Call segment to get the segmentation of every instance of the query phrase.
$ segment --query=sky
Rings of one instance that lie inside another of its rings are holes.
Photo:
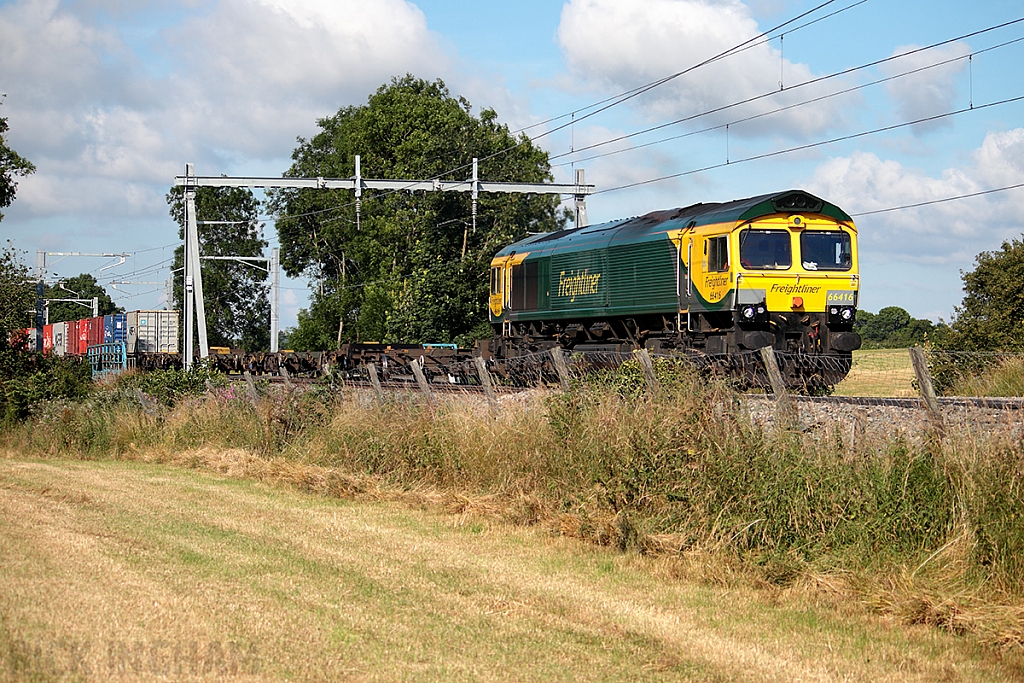
[[[94,272],[104,282],[133,281],[111,292],[126,310],[161,308],[178,229],[168,214],[165,194],[189,162],[199,175],[278,176],[288,169],[296,140],[317,134],[316,120],[347,106],[364,104],[371,93],[398,75],[440,80],[479,110],[492,107],[512,131],[525,130],[551,157],[556,182],[570,182],[577,167],[598,190],[586,203],[591,223],[703,202],[725,201],[800,187],[853,214],[860,234],[861,308],[871,311],[897,304],[919,318],[950,321],[963,297],[961,271],[972,270],[976,256],[1024,233],[1024,186],[1024,164],[1024,99],[1024,30],[1024,13],[1021,0],[836,0],[813,12],[825,0],[372,0],[1,0],[0,10],[0,115],[9,119],[8,145],[37,165],[37,173],[20,180],[16,201],[4,211],[0,229],[34,267],[37,252],[130,253],[126,259],[50,256],[48,277]],[[281,295],[281,327],[294,326],[298,310],[307,305],[307,282],[286,278]],[[675,76],[623,102],[609,98]],[[265,238],[276,247],[273,219],[267,216]],[[748,48],[709,63],[704,62],[744,43]]]

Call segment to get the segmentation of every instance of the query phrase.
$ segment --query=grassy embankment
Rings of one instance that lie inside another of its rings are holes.
[[[708,383],[684,369],[663,366],[661,391],[646,396],[635,367],[577,385],[569,393],[509,397],[493,417],[480,401],[463,398],[426,405],[408,395],[378,405],[363,392],[285,394],[254,402],[223,389],[167,407],[140,402],[133,392],[105,391],[81,404],[52,404],[23,425],[6,429],[5,448],[21,457],[124,459],[216,467],[220,451],[239,449],[232,471],[257,480],[286,482],[310,491],[342,498],[375,497],[396,491],[439,491],[456,505],[514,524],[541,524],[560,533],[646,555],[712,557],[722,573],[740,572],[768,584],[786,586],[810,577],[822,577],[852,598],[911,623],[925,623],[976,638],[1008,653],[1020,653],[1024,638],[1024,528],[1021,522],[1024,447],[1008,433],[990,430],[933,436],[914,444],[899,440],[850,443],[837,431],[767,432],[747,421],[735,394],[727,386]]]
[[[788,586],[754,585],[707,554],[645,556],[576,542],[538,529],[501,523],[489,514],[446,514],[407,503],[439,501],[462,507],[467,501],[404,491],[406,503],[338,500],[212,473],[138,462],[6,461],[0,468],[0,680],[154,680],[609,681],[1000,681],[1022,672],[961,637],[922,626],[894,628],[890,619],[866,613],[822,577]],[[207,453],[208,465],[252,470],[244,451]]]

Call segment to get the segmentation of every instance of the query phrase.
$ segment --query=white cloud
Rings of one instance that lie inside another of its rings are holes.
[[[558,36],[570,69],[578,77],[599,83],[609,91],[622,92],[684,70],[717,55],[761,33],[747,6],[737,0],[570,0],[563,8]],[[651,116],[660,119],[686,117],[780,89],[780,80],[788,87],[815,77],[807,66],[783,60],[780,51],[770,44],[761,44],[682,76],[632,100]],[[790,110],[733,127],[736,135],[781,134],[804,137],[834,127],[842,121],[841,99],[848,104],[852,99],[848,96]],[[807,86],[703,118],[718,124],[771,110],[840,89],[836,84]]]
[[[221,146],[257,156],[279,153],[282,140],[290,146],[297,132],[311,130],[314,118],[333,113],[340,105],[363,102],[367,94],[394,76],[412,72],[424,78],[438,74],[446,60],[427,28],[423,13],[403,0],[377,0],[371,4],[355,0],[222,0],[207,14],[194,16],[166,34],[168,42],[184,62],[173,80],[185,108],[194,100],[201,108],[187,123],[188,130],[201,136],[205,144]]]
[[[883,75],[890,76],[926,67],[943,61],[956,60],[946,64],[887,82],[885,87],[888,95],[894,101],[900,121],[917,120],[945,113],[954,109],[959,95],[957,85],[958,76],[966,69],[967,63],[965,59],[955,59],[970,54],[970,47],[961,41],[944,46],[912,54],[886,63],[880,67]],[[915,132],[922,132],[953,124],[948,118],[914,125]],[[892,55],[899,55],[917,49],[916,44],[896,48]]]
[[[980,148],[973,153],[971,163],[962,168],[948,168],[938,177],[932,177],[893,160],[883,160],[873,154],[858,152],[849,157],[831,159],[819,166],[807,186],[810,191],[837,204],[853,214],[956,197],[1024,182],[1024,127],[1013,130],[988,134]],[[922,207],[869,215],[856,219],[860,230],[861,249],[875,260],[969,267],[978,252],[998,248],[1003,240],[1020,235],[1024,227],[1019,217],[1024,214],[1024,190],[1011,190],[977,197],[928,205]]]
[[[418,8],[404,0],[210,0],[177,7],[154,17],[155,7],[135,7],[113,0],[72,1],[21,0],[0,7],[0,91],[9,94],[2,113],[10,118],[12,146],[36,164],[38,172],[23,181],[7,219],[122,212],[133,215],[167,216],[163,195],[185,161],[194,161],[201,173],[233,172],[230,163],[238,159],[277,160],[283,172],[297,135],[313,134],[317,118],[334,113],[339,107],[364,102],[367,95],[394,76],[412,72],[421,77],[436,77],[448,61]],[[135,24],[110,24],[108,16],[145,11],[152,33],[140,39]],[[143,43],[163,61],[142,63],[132,48]]]

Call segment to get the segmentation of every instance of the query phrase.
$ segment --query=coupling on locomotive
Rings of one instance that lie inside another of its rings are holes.
[[[788,382],[831,386],[847,374],[852,353],[862,342],[853,329],[859,290],[857,232],[852,218],[843,210],[804,191],[794,190],[721,203],[704,203],[616,221],[530,236],[501,250],[492,260],[489,311],[495,334],[489,349],[497,358],[519,356],[558,346],[568,349],[620,352],[644,347],[654,352],[693,352],[721,358],[733,371],[756,364],[748,353],[768,346],[780,352]]]

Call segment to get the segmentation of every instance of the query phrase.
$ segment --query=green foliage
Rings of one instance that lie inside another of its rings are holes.
[[[1015,377],[1019,373],[1014,363],[1006,364],[1001,354],[980,352],[1024,352],[1024,240],[1014,239],[1003,243],[1000,250],[980,253],[976,258],[975,270],[961,273],[965,295],[947,334],[935,339],[935,352],[928,358],[936,391],[1000,396],[1016,390],[1020,383]]]
[[[73,359],[58,358],[28,351],[24,340],[11,333],[26,326],[28,316],[25,312],[34,307],[35,299],[32,284],[26,284],[28,271],[10,242],[0,253],[0,422],[7,424],[26,419],[35,405],[46,400],[63,397],[83,397],[91,388],[91,371],[88,365]]]
[[[90,365],[79,358],[60,358],[6,346],[0,352],[0,423],[9,424],[27,419],[36,405],[58,398],[77,399],[84,397],[93,389]]]
[[[937,325],[928,320],[912,318],[908,312],[901,307],[891,306],[883,308],[876,314],[863,310],[857,310],[854,326],[854,331],[861,335],[865,348],[904,348],[914,345],[921,345],[945,333],[945,325],[941,323]]]
[[[35,309],[35,297],[34,286],[28,282],[28,270],[10,240],[0,252],[0,348],[7,349],[12,332],[26,327],[32,322],[28,311]]]
[[[5,135],[9,129],[6,117],[0,117],[0,208],[9,207],[14,200],[17,188],[16,176],[24,177],[31,174],[36,170],[34,165],[29,161],[21,156],[7,145]],[[0,211],[0,221],[4,214]]]
[[[210,346],[241,347],[248,351],[268,350],[270,346],[269,329],[268,273],[252,265],[236,261],[206,260],[201,264],[208,339]],[[198,224],[201,256],[227,256],[262,257],[267,244],[262,235],[262,228],[257,220],[260,204],[249,189],[238,188],[197,188],[195,204],[198,221],[217,221],[215,225]],[[184,240],[185,206],[183,187],[175,187],[166,195],[171,215],[179,225],[179,237]],[[178,277],[174,283],[174,302],[177,310],[184,310],[182,280]],[[174,269],[183,267],[183,245],[175,250]]]
[[[273,192],[271,203],[276,213],[288,217],[277,222],[282,248],[282,265],[290,276],[304,275],[319,284],[310,307],[300,321],[291,345],[295,350],[332,348],[340,341],[439,342],[478,338],[487,319],[488,269],[491,257],[499,248],[532,232],[554,230],[565,221],[558,213],[558,198],[550,195],[481,195],[476,230],[472,228],[469,193],[428,193],[386,192],[363,195],[358,225],[353,191],[302,190]],[[441,81],[428,82],[409,75],[381,87],[364,105],[341,108],[335,115],[317,121],[321,131],[309,140],[300,139],[287,176],[316,177],[353,177],[355,155],[360,154],[364,178],[435,178],[463,180],[471,175],[471,158],[480,158],[480,178],[492,181],[546,182],[551,180],[547,154],[523,137],[515,138],[490,109],[474,116],[466,99],[453,97]]]
[[[47,286],[45,292],[45,298],[49,300],[56,299],[91,299],[95,296],[98,300],[98,315],[105,315],[124,312],[123,308],[117,306],[103,287],[99,285],[95,277],[88,273],[83,273],[74,277],[61,281],[62,286]],[[49,323],[77,320],[92,316],[91,304],[83,305],[76,303],[62,303],[54,301],[49,301]]]
[[[1000,250],[980,253],[976,258],[975,270],[961,274],[965,295],[961,305],[957,308],[950,335],[942,344],[942,348],[961,351],[1002,350],[1024,350],[1024,240],[1014,239],[1003,243]]]
[[[189,370],[171,369],[161,371],[125,373],[117,377],[114,384],[115,389],[129,391],[140,390],[148,397],[169,406],[184,398],[203,395],[212,388],[224,388],[228,386],[228,380],[223,374],[215,371],[206,362],[196,362]]]

